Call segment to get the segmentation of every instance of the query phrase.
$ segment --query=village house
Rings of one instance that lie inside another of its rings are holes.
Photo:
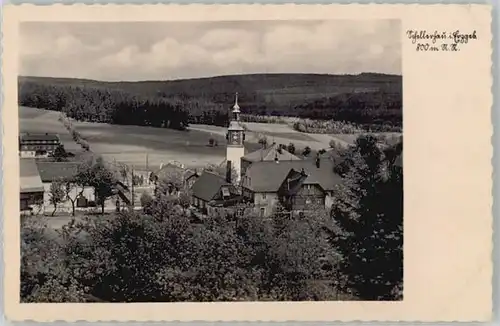
[[[290,153],[275,143],[270,144],[272,145],[261,148],[258,150],[247,154],[241,158],[241,175],[244,175],[252,163],[264,161],[277,161],[275,160],[284,161],[297,161],[302,159]]]
[[[205,214],[210,215],[224,208],[233,206],[241,200],[241,196],[238,191],[238,190],[227,177],[225,178],[218,175],[212,172],[204,171],[194,183],[191,189],[191,204]]]
[[[228,168],[225,179],[219,176],[213,175],[198,178],[193,187],[193,205],[199,208],[211,207],[209,203],[213,196],[220,193],[221,187],[231,184],[230,176],[231,165],[236,171],[237,179],[234,183],[242,189],[236,189],[233,197],[229,192],[227,196],[217,197],[217,204],[228,207],[234,204],[238,190],[241,194],[240,200],[253,205],[255,210],[263,216],[271,215],[278,204],[290,211],[302,211],[314,205],[319,205],[329,209],[332,205],[333,192],[336,186],[343,181],[334,171],[334,163],[337,159],[335,152],[331,151],[310,159],[301,159],[275,143],[252,152],[245,153],[245,129],[240,122],[240,111],[237,94],[233,108],[232,117],[228,127],[226,157],[224,163]],[[210,188],[209,195],[203,195],[206,188]],[[213,186],[204,184],[212,182]]]
[[[93,187],[85,186],[82,190],[82,187],[73,183],[74,179],[78,172],[79,162],[47,162],[37,161],[36,164],[44,189],[44,211],[50,211],[53,207],[50,201],[51,196],[50,193],[51,184],[55,181],[63,181],[70,184],[70,190],[67,195],[69,198],[77,199],[76,204],[77,207],[87,207],[90,202],[95,202],[95,196]],[[71,212],[72,208],[70,200],[66,200],[59,205],[58,206],[58,211]],[[82,192],[80,197],[76,198],[80,192]]]
[[[291,161],[265,161],[253,163],[242,178],[242,195],[246,201],[252,203],[257,211],[264,216],[270,216],[278,204],[290,211],[304,211],[309,206],[320,206],[330,209],[333,203],[333,192],[336,186],[342,182],[342,178],[333,172],[333,161],[326,158],[316,158],[312,159]]]
[[[25,214],[28,213],[29,215],[36,206],[42,206],[44,198],[44,187],[37,168],[36,163],[34,159],[26,158],[22,158],[20,161],[20,207],[21,213]],[[43,207],[39,207],[40,210]]]
[[[159,181],[164,180],[171,181],[177,183],[181,183],[181,187],[184,189],[175,189],[175,191],[179,191],[187,189],[191,189],[193,185],[198,178],[200,174],[195,170],[187,169],[183,166],[179,164],[173,163],[168,163],[163,165],[157,170],[151,173],[149,177],[149,181],[157,185]]]
[[[71,213],[73,207],[70,199],[74,200],[75,208],[87,208],[96,206],[96,200],[94,188],[90,186],[84,186],[77,184],[75,178],[78,172],[79,162],[55,162],[41,161],[31,158],[20,158],[20,202],[21,212],[27,213],[42,214],[52,213],[54,207],[51,201],[51,184],[59,181],[66,192],[66,184],[70,185],[69,190],[66,194],[66,198],[62,202],[58,204],[57,211],[60,212]],[[120,182],[116,182],[113,186],[113,191],[117,198],[108,198],[113,201],[120,197],[121,204],[130,205],[129,190],[127,186]]]
[[[45,133],[41,134],[28,133],[24,133],[19,136],[19,149],[20,157],[25,158],[32,158],[47,157],[53,154],[57,147],[59,147],[61,144],[58,134]]]

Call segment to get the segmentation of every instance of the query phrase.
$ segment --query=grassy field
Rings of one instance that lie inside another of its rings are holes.
[[[101,155],[110,162],[116,161],[133,166],[137,169],[145,169],[147,164],[149,169],[156,169],[163,163],[174,160],[192,167],[200,167],[209,164],[217,164],[222,162],[225,156],[225,135],[214,134],[213,137],[218,141],[219,147],[208,147],[209,133],[200,131],[179,131],[168,129],[134,126],[125,126],[83,122],[73,122],[77,131],[89,142],[92,152]],[[81,147],[73,141],[71,137],[60,121],[58,121],[59,113],[54,111],[49,111],[25,107],[19,107],[19,118],[20,132],[46,133],[45,132],[58,133],[66,149],[71,152],[82,152]]]
[[[304,148],[307,146],[314,150],[327,149],[331,138],[317,137],[316,135],[303,133],[294,130],[289,126],[284,124],[262,123],[244,123],[247,130],[246,133],[246,139],[247,143],[257,143],[261,136],[266,136],[269,143],[275,142],[279,144],[284,144],[288,145],[291,141],[298,148]],[[189,129],[209,133],[213,135],[219,135],[224,136],[226,132],[226,128],[206,125],[192,125]]]
[[[58,134],[66,150],[74,153],[78,153],[82,152],[81,146],[74,141],[67,130],[59,120],[58,122],[59,112],[30,108],[21,106],[19,109],[19,133],[44,133],[49,132]]]
[[[171,161],[178,161],[190,167],[202,167],[208,164],[220,164],[225,158],[225,139],[226,129],[222,127],[199,125],[192,125],[188,131],[179,131],[168,129],[137,126],[127,126],[73,121],[75,128],[88,142],[92,151],[103,156],[106,160],[120,162],[133,166],[137,169],[156,169],[163,163]],[[261,135],[266,135],[269,142],[281,143],[286,144],[293,142],[297,148],[309,146],[313,149],[328,148],[328,142],[319,142],[309,135],[295,131],[287,125],[260,123],[246,123],[248,130],[246,139],[248,152],[259,148],[258,140]],[[58,118],[57,112],[24,107],[20,107],[20,132],[55,132],[59,134],[67,150],[74,152],[82,151],[80,146],[73,141],[71,137]],[[208,147],[208,140],[212,136],[219,144],[215,147]]]
[[[208,125],[191,125],[188,131],[179,131],[170,129],[136,126],[111,125],[107,124],[73,121],[75,128],[89,142],[92,152],[103,156],[106,160],[124,163],[140,170],[150,170],[159,168],[160,164],[172,161],[178,161],[189,167],[198,168],[211,164],[220,164],[225,158],[225,141],[226,128]],[[327,149],[332,138],[340,144],[346,146],[353,143],[358,135],[354,134],[350,135],[308,134],[293,130],[289,125],[265,123],[245,123],[247,130],[247,152],[259,149],[258,140],[264,134],[270,142],[286,144],[293,142],[298,150],[307,146],[314,150]],[[76,153],[81,152],[81,147],[73,141],[71,137],[58,118],[59,112],[23,107],[19,107],[20,132],[54,132],[58,133],[67,150]],[[212,136],[219,145],[215,147],[208,147],[208,141]]]
[[[200,167],[209,164],[218,164],[224,159],[225,153],[225,138],[219,134],[213,136],[220,145],[216,147],[208,147],[208,133],[193,130],[187,131],[179,131],[167,129],[137,126],[127,126],[82,122],[73,122],[76,128],[89,143],[93,152],[100,154],[107,160],[114,160],[132,165],[138,169],[146,168],[146,164],[149,169],[156,169],[163,163],[171,161],[179,161],[187,166]]]

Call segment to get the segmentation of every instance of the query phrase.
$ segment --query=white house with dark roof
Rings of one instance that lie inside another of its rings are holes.
[[[204,171],[194,183],[191,189],[191,203],[193,206],[210,215],[215,210],[218,208],[227,207],[231,206],[239,202],[241,196],[240,195],[237,188],[228,180],[212,172]]]
[[[72,182],[77,174],[78,172],[78,167],[80,163],[76,162],[47,162],[37,161],[36,164],[44,190],[43,203],[44,201],[44,211],[50,211],[53,207],[50,201],[50,192],[51,184],[55,181],[59,181],[71,184],[70,190],[68,196],[75,199],[81,192],[80,206],[86,206],[87,202],[95,201],[95,192],[93,187],[88,186],[82,187],[78,186]],[[73,209],[69,200],[66,200],[58,206],[58,211],[70,212]]]
[[[52,154],[53,154],[57,147],[61,145],[61,143],[58,134],[44,133],[24,133],[19,135],[19,149],[20,157],[24,158],[47,157]]]

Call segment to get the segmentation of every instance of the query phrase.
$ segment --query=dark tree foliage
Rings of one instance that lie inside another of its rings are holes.
[[[80,120],[112,123],[117,124],[129,124],[182,129],[189,123],[196,123],[226,126],[228,122],[228,114],[236,92],[240,93],[239,99],[245,114],[258,115],[293,116],[304,118],[345,121],[377,130],[377,126],[385,125],[402,126],[402,76],[375,74],[343,75],[287,74],[257,74],[171,81],[115,82],[101,82],[89,80],[25,77],[19,78],[19,101],[21,105],[66,112],[69,116]]]
[[[22,251],[31,255],[24,264],[39,263],[38,269],[23,269],[22,280],[22,301],[60,302],[66,300],[86,301],[91,296],[109,302],[243,301],[266,300],[335,300],[344,294],[330,281],[336,271],[322,268],[325,260],[335,265],[340,257],[331,247],[322,227],[331,222],[326,213],[307,215],[302,219],[284,219],[279,228],[272,220],[263,218],[244,208],[233,213],[223,213],[201,224],[191,223],[187,212],[174,196],[160,194],[154,198],[149,215],[133,212],[121,212],[109,218],[88,218],[85,222],[69,224],[62,232],[63,242],[56,246],[53,255],[36,256],[36,241],[30,241],[34,250]],[[52,273],[42,267],[43,262],[47,266],[58,265],[65,266],[62,280],[57,281],[68,288],[54,288],[53,293],[35,296],[32,290],[40,284],[44,288],[50,284],[45,281]]]
[[[291,113],[292,116],[297,116],[303,118],[344,121],[354,123],[364,127],[368,127],[374,131],[377,131],[377,126],[381,126],[390,125],[400,127],[402,124],[402,92],[389,92],[384,90],[373,92],[362,92],[351,94],[345,93],[319,99],[294,107]]]
[[[302,155],[305,157],[309,156],[311,153],[311,148],[308,146],[306,146],[302,152]]]
[[[362,300],[393,300],[399,298],[395,293],[402,289],[403,279],[403,189],[402,168],[394,164],[394,159],[397,155],[401,155],[402,143],[383,152],[377,145],[377,140],[371,136],[360,136],[351,150],[348,157],[344,162],[348,162],[349,168],[344,171],[344,182],[335,193],[334,204],[332,208],[332,215],[340,230],[332,236],[334,243],[343,256],[340,270],[347,278],[347,283]]]
[[[177,98],[165,98],[157,96],[146,96],[139,94],[131,93],[118,89],[99,87],[86,87],[67,85],[38,83],[34,82],[22,82],[19,88],[19,105],[64,112],[68,117],[83,121],[99,122],[126,125],[136,125],[169,128],[183,130],[191,123],[198,123],[225,126],[228,120],[228,113],[221,109],[220,105],[214,104],[202,99],[190,99],[181,101]]]
[[[60,243],[55,240],[54,234],[50,235],[46,226],[46,221],[39,216],[30,216],[21,218],[21,266],[20,271],[21,277],[20,298],[21,302],[35,302],[39,303],[60,302],[82,302],[86,300],[84,286],[75,278],[72,270],[66,267],[66,262],[60,257],[63,253]]]
[[[50,154],[49,157],[53,158],[54,161],[59,162],[64,162],[68,161],[70,157],[74,157],[74,154],[66,152],[66,151],[63,145],[58,145],[60,146],[57,146],[53,153]]]

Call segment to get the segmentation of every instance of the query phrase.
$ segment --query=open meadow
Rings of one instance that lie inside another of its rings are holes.
[[[102,156],[107,160],[121,162],[133,166],[138,169],[144,169],[147,163],[150,169],[158,168],[160,164],[173,160],[178,161],[188,166],[203,166],[210,163],[215,164],[222,162],[225,156],[224,137],[216,135],[214,137],[220,145],[216,147],[207,147],[209,136],[206,132],[194,131],[178,131],[169,129],[135,126],[125,126],[73,121],[75,128],[90,145],[91,151]],[[58,118],[58,112],[25,107],[19,107],[19,118],[20,132],[44,133],[45,132],[58,133],[66,149],[71,152],[81,152],[81,146],[75,143],[68,132]]]
[[[102,156],[110,162],[119,162],[132,166],[138,170],[155,170],[162,164],[171,161],[177,161],[189,167],[200,168],[210,164],[219,164],[225,159],[225,141],[226,128],[210,125],[191,125],[187,131],[141,126],[115,125],[100,123],[72,121],[75,128],[90,145],[91,151]],[[294,143],[298,150],[308,146],[313,150],[328,149],[331,139],[335,140],[339,146],[348,146],[354,142],[358,134],[315,134],[296,131],[289,124],[247,122],[243,124],[247,130],[246,135],[247,151],[252,151],[259,148],[258,141],[264,134],[269,141],[284,144]],[[82,152],[81,146],[74,142],[70,134],[58,119],[59,112],[19,106],[19,120],[20,132],[31,132],[35,133],[53,132],[58,133],[66,149],[76,154]],[[214,139],[218,145],[213,147],[208,146],[210,137]]]
[[[294,130],[289,124],[269,123],[264,123],[246,122],[242,124],[246,127],[246,138],[247,142],[257,143],[262,134],[266,136],[269,142],[275,142],[279,144],[284,144],[288,145],[290,142],[294,144],[296,148],[300,149],[308,146],[313,150],[328,149],[330,141],[333,139],[340,145],[347,146],[353,143],[356,138],[357,134],[349,135],[339,135],[319,134],[305,133]],[[225,135],[226,129],[222,127],[207,125],[191,125],[189,129],[194,130],[207,132],[212,134]]]
[[[81,146],[74,141],[68,131],[58,119],[59,117],[59,112],[19,106],[19,133],[57,133],[59,136],[66,150],[75,154],[82,151]]]

